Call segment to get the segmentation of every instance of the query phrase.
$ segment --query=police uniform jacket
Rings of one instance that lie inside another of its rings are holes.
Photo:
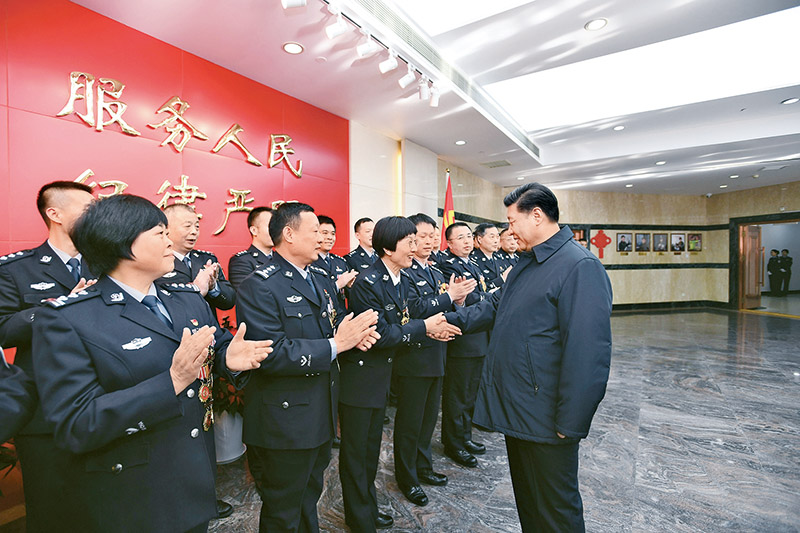
[[[324,258],[320,255],[318,259],[311,264],[322,269],[326,272],[334,285],[335,287],[338,277],[342,274],[351,270],[345,259],[332,253],[328,253],[327,258]],[[343,307],[346,305],[344,293],[344,289],[337,292],[338,296],[339,302]]]
[[[487,287],[485,279],[478,265],[472,260],[465,261],[448,251],[448,257],[441,265],[441,269],[447,280],[452,275],[477,280],[477,286],[465,299],[465,306],[474,305],[486,299],[488,293],[486,291]],[[447,352],[449,357],[484,357],[488,352],[488,332],[483,331],[472,333],[465,333],[448,343]]]
[[[184,327],[194,331],[205,325],[216,326],[216,319],[194,285],[158,284],[157,294],[172,319],[173,329],[168,328],[144,305],[134,299],[108,277],[101,277],[90,290],[57,299],[41,310],[34,323],[33,353],[37,369],[36,381],[46,419],[55,425],[55,444],[73,453],[78,466],[73,488],[87,522],[81,526],[88,531],[170,532],[187,530],[216,517],[215,473],[216,469],[213,430],[204,431],[205,405],[200,401],[206,391],[199,378],[176,396],[169,370]],[[226,369],[225,353],[232,336],[224,329],[216,328],[214,371],[239,386],[247,378],[247,372],[235,377]]]
[[[452,310],[453,306],[450,296],[446,294],[447,286],[444,275],[436,266],[429,266],[424,270],[415,260],[410,268],[402,270],[410,277],[410,294],[411,308],[422,307],[414,303],[420,300],[428,302],[427,314],[417,316],[424,319],[437,313]],[[393,372],[400,376],[413,377],[440,377],[444,374],[447,343],[427,338],[419,342],[410,344],[394,362]]]
[[[517,263],[519,257],[516,252],[510,254],[502,249],[495,253],[493,257],[498,268],[501,273],[508,269],[510,267]]]
[[[36,408],[36,393],[34,381],[21,369],[17,366],[8,365],[0,348],[0,443],[5,442],[16,434],[30,420]]]
[[[403,348],[427,340],[424,321],[413,317],[428,316],[430,307],[439,306],[439,297],[435,306],[431,306],[427,300],[411,299],[411,277],[401,270],[399,288],[399,294],[383,261],[378,260],[357,277],[350,294],[350,309],[356,316],[365,310],[372,309],[378,313],[377,331],[381,337],[372,348],[366,352],[354,349],[341,355],[342,388],[340,402],[349,406],[365,408],[381,408],[385,405],[389,388],[393,361],[398,354],[404,352]]]
[[[213,253],[199,250],[191,250],[185,257],[189,257],[191,265],[191,271],[187,268],[185,264],[176,257],[174,259],[174,270],[164,275],[157,283],[165,283],[191,284],[207,262],[218,263],[218,259]],[[235,302],[236,292],[230,282],[226,279],[221,267],[220,267],[217,285],[220,293],[215,296],[211,296],[210,292],[204,297],[213,310],[219,309],[226,310],[233,308]]]
[[[229,281],[236,290],[245,278],[256,270],[261,269],[268,265],[271,260],[271,254],[266,254],[260,250],[255,245],[251,245],[248,249],[238,252],[229,259],[228,271]]]
[[[44,301],[68,294],[77,284],[66,266],[46,241],[37,248],[0,256],[0,346],[5,348],[16,347],[15,363],[33,380],[35,376],[31,351],[32,330],[34,319]],[[52,432],[52,425],[46,423],[39,408],[30,422],[22,431],[23,434],[43,434]],[[81,260],[81,276],[86,279],[93,279],[86,261]]]
[[[378,261],[377,253],[373,250],[372,256],[369,255],[363,247],[360,245],[347,254],[344,258],[349,267],[348,270],[355,270],[361,273],[374,263]]]
[[[495,253],[491,259],[481,249],[475,249],[471,254],[470,258],[478,265],[485,280],[488,291],[497,288],[503,285],[504,281],[501,275],[503,271],[499,266],[497,262],[497,257]]]
[[[245,391],[244,424],[244,442],[269,449],[310,449],[320,446],[334,437],[339,379],[337,362],[331,362],[331,342],[335,327],[344,317],[344,309],[338,305],[334,288],[326,272],[314,266],[308,266],[315,286],[314,291],[293,265],[274,251],[269,265],[246,278],[240,286],[236,320],[247,323],[246,339],[273,340],[273,351],[262,363],[260,369],[251,372],[251,380]]]
[[[780,261],[779,264],[779,268],[782,272],[786,274],[791,275],[792,271],[793,259],[791,256],[779,256]]]
[[[770,257],[767,264],[767,271],[770,277],[776,274],[780,274],[780,264],[781,260],[779,255],[774,257]]]

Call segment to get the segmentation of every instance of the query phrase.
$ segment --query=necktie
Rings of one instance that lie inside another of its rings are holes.
[[[66,263],[70,268],[70,272],[76,283],[80,281],[81,276],[80,267],[80,261],[76,258],[70,258]]]
[[[166,326],[171,330],[173,329],[173,325],[169,318],[158,308],[158,303],[159,301],[157,297],[152,295],[148,295],[143,298],[142,303]]]
[[[188,256],[186,256],[183,258],[183,262],[184,264],[187,268],[190,274],[191,274],[191,262]]]

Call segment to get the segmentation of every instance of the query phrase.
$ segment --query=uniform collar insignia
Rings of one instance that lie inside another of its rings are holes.
[[[152,341],[152,337],[147,337],[143,338],[135,338],[131,340],[131,341],[121,346],[125,350],[137,350],[142,348],[148,345]]]
[[[175,271],[172,271],[167,273],[162,277],[167,278],[171,278],[177,275]]]
[[[171,293],[166,290],[162,289],[161,290],[161,291],[164,295],[169,296],[170,294]]]
[[[293,276],[292,272],[288,270],[284,272],[284,275],[289,278],[292,278]]]
[[[31,288],[37,290],[46,290],[51,288],[55,286],[55,284],[54,283],[42,282],[38,282],[40,283],[32,284],[30,286]]]
[[[303,300],[303,298],[301,296],[297,295],[293,295],[286,298],[288,302],[293,303],[297,303]]]
[[[124,300],[124,295],[120,292],[115,292],[117,293],[112,293],[110,296],[110,300],[113,302],[120,302]]]
[[[52,260],[52,256],[48,255],[44,255],[46,256],[42,256],[40,262],[43,263],[50,263]]]
[[[388,274],[384,274],[382,278],[384,282],[389,280],[389,276]]]

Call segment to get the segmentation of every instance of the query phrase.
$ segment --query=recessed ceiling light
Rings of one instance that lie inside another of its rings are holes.
[[[734,175],[730,175],[730,179],[736,179],[740,176],[735,174]]]
[[[625,129],[625,126],[621,125],[618,125],[613,128],[614,131],[621,131]]]
[[[759,176],[759,174],[753,174],[752,177],[754,178],[758,178]]]
[[[297,7],[301,7],[306,6],[308,0],[281,0],[281,3],[284,9],[287,9]]]
[[[599,19],[594,19],[586,23],[583,27],[588,31],[595,31],[599,30],[603,28],[608,24],[608,20],[604,18],[597,18]]]
[[[462,146],[466,144],[466,141],[462,140],[457,140],[456,142],[455,140],[455,145],[460,146]]]
[[[660,160],[662,161],[659,161],[655,162],[655,165],[660,166],[662,166],[666,164],[666,161]]]
[[[796,103],[799,101],[800,101],[800,98],[794,97],[782,101],[781,104],[786,105],[788,105]]]
[[[301,54],[304,50],[303,46],[298,43],[294,42],[288,42],[283,44],[283,50],[287,53],[294,55]]]
[[[720,185],[719,188],[726,188],[729,186],[722,184],[724,185]]]
[[[626,184],[625,187],[628,188],[632,188],[633,186],[633,184]]]

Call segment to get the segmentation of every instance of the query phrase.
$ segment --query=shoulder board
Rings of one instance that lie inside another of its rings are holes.
[[[323,269],[319,267],[312,264],[313,265],[309,265],[309,270],[313,271],[319,274],[325,275],[327,278],[328,274],[324,269]]]
[[[434,265],[429,265],[428,269],[429,268],[437,272],[438,272],[443,275],[442,271],[436,266]]]
[[[248,253],[248,250],[243,250],[241,251],[240,251],[233,255],[238,256],[244,255]]]
[[[403,269],[400,270],[400,275],[403,276],[410,277],[410,275]]]
[[[254,272],[259,275],[265,279],[268,279],[272,273],[274,273],[277,269],[276,264],[272,264],[263,269],[257,270]]]
[[[199,288],[195,285],[190,283],[170,283],[164,285],[174,292],[199,292]]]
[[[356,250],[353,250],[348,253],[347,253],[345,257],[347,257],[355,255]]]
[[[377,279],[378,274],[377,273],[373,273],[369,275],[364,277],[364,280],[372,285],[373,284],[374,284]]]
[[[194,252],[207,255],[214,255],[212,252],[203,250],[195,249],[192,251]]]
[[[88,291],[84,290],[76,293],[65,295],[45,301],[46,304],[52,307],[57,308],[75,303],[75,302],[82,301],[95,297],[100,296],[100,291]]]
[[[332,257],[340,259],[344,259],[340,256],[339,256],[336,254],[329,252],[329,255]]]
[[[21,258],[30,256],[35,254],[33,249],[29,249],[20,251],[0,256],[0,266],[13,262]]]

